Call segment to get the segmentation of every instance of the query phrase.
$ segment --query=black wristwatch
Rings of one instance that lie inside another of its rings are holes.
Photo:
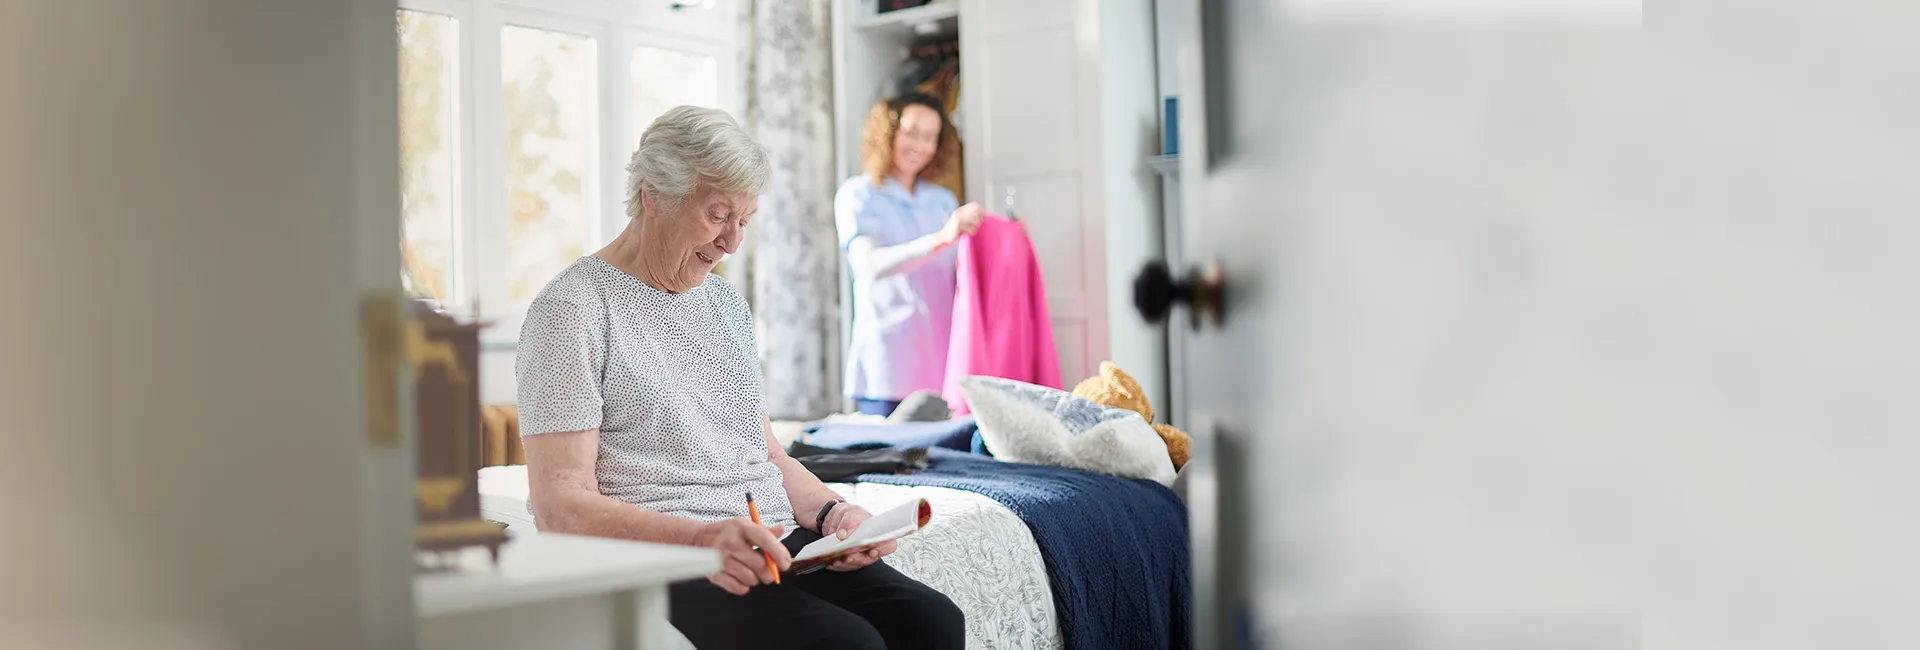
[[[834,499],[826,503],[819,512],[816,519],[816,531],[825,537],[824,523],[827,516],[835,506],[843,502],[842,500]]]

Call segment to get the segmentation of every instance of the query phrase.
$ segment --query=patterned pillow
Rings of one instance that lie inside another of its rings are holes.
[[[1164,441],[1136,411],[1109,407],[1053,388],[996,377],[970,376],[959,383],[976,419],[982,439],[995,457],[1012,462],[1070,467],[1131,478],[1149,479],[1169,486],[1176,476]]]

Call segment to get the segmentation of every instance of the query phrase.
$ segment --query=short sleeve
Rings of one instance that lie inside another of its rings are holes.
[[[574,303],[557,300],[535,300],[523,323],[516,355],[517,401],[522,435],[597,429],[602,425],[604,401],[602,386],[605,350],[604,324],[598,313]]]
[[[841,186],[836,194],[834,204],[835,222],[839,237],[839,246],[844,252],[852,241],[861,236],[869,236],[878,237],[876,220],[867,208],[868,198],[872,193],[860,185],[866,182],[863,177],[857,177]]]

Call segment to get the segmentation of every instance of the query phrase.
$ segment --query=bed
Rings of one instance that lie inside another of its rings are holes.
[[[1024,649],[1061,649],[1063,645],[1043,561],[1033,536],[1014,512],[985,496],[957,489],[864,483],[828,483],[841,497],[875,511],[918,497],[927,499],[937,514],[926,528],[901,540],[899,550],[886,560],[895,568],[949,596],[967,615],[969,648]],[[486,467],[480,473],[481,508],[485,517],[508,525],[511,536],[536,533],[527,504],[527,478],[525,465]]]
[[[928,499],[936,514],[928,527],[904,539],[888,563],[947,595],[966,613],[970,648],[1049,649],[1190,648],[1191,610],[1184,506],[1173,492],[1156,484],[1068,469],[1009,463],[951,448],[964,447],[970,432],[935,433],[922,429],[913,434],[935,436],[903,443],[920,447],[933,438],[934,468],[906,475],[862,475],[849,482],[827,484],[842,497],[876,511],[915,497]],[[527,477],[524,465],[486,467],[479,478],[483,516],[508,525],[510,535],[536,534],[527,501]],[[878,436],[853,446],[868,447],[908,429],[856,431],[856,437]],[[517,444],[517,436],[490,435]],[[508,453],[495,457],[518,460]]]

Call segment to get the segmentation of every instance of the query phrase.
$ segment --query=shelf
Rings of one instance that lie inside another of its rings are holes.
[[[917,26],[925,24],[939,25],[936,33],[952,34],[956,31],[958,21],[959,9],[957,2],[937,2],[922,6],[863,16],[854,24],[857,28],[863,30],[912,34]]]
[[[420,574],[413,576],[415,612],[422,619],[439,618],[653,586],[707,575],[721,566],[719,555],[711,549],[541,532],[516,538],[503,545],[498,565],[492,564],[483,549],[465,549],[458,554],[459,571]]]
[[[1174,177],[1179,177],[1179,158],[1177,154],[1154,156],[1147,159],[1148,165],[1156,172],[1162,175]]]

